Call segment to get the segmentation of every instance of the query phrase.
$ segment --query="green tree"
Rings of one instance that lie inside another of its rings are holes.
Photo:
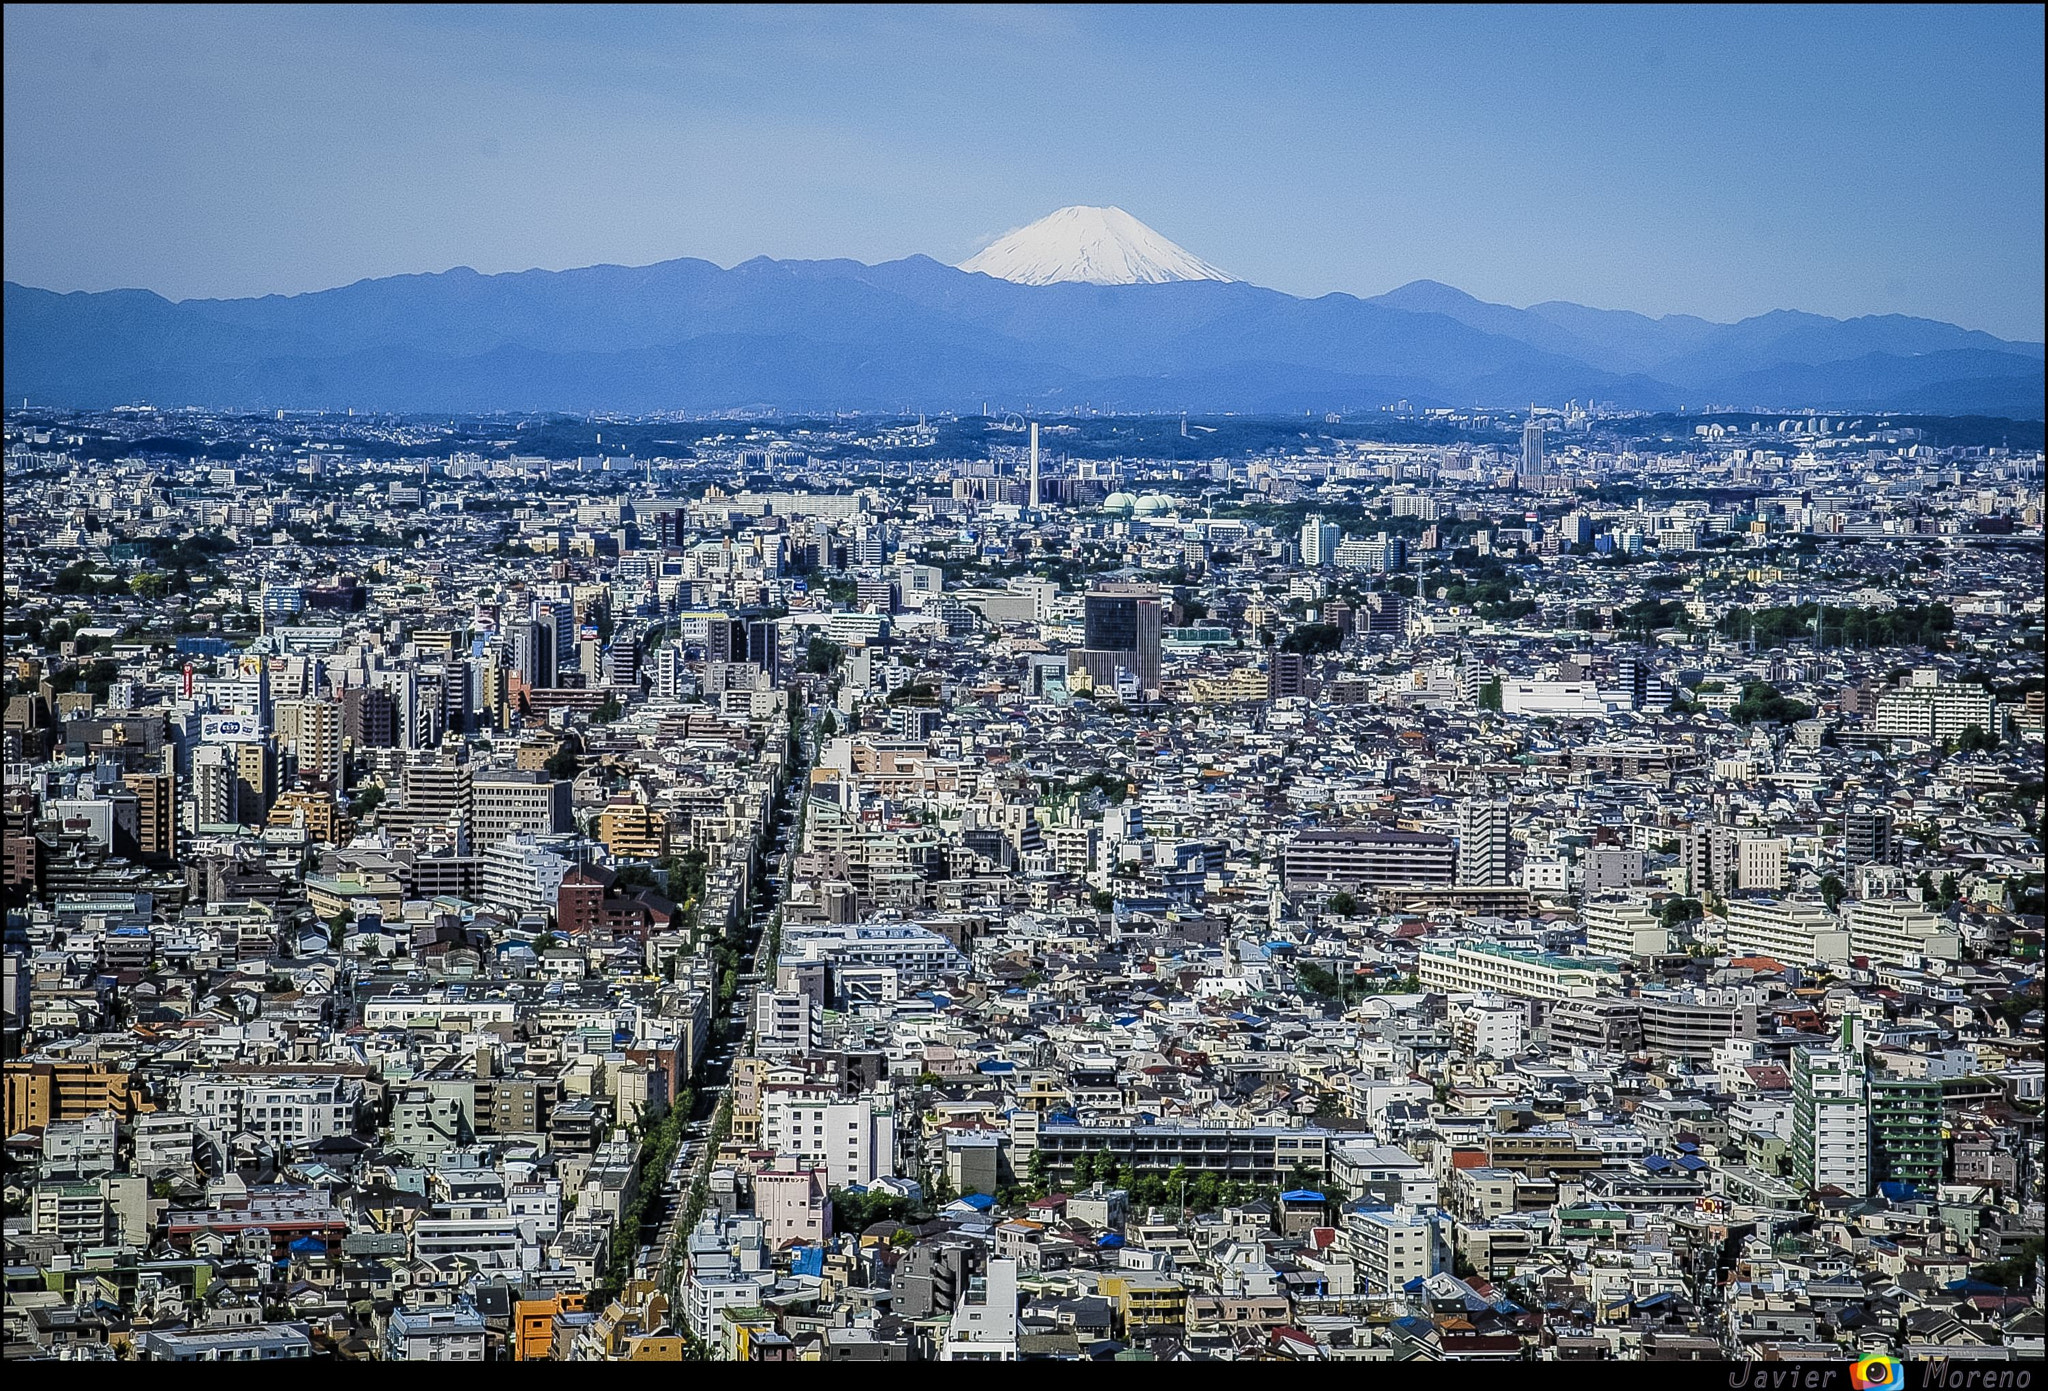
[[[1760,722],[1793,724],[1811,717],[1813,709],[1810,705],[1785,697],[1766,681],[1745,682],[1741,699],[1731,710],[1731,717],[1736,723],[1744,725]]]
[[[1821,879],[1820,889],[1826,909],[1831,912],[1836,911],[1846,895],[1846,887],[1837,876],[1830,874]]]
[[[1503,707],[1502,678],[1496,677],[1480,687],[1478,698],[1478,709],[1490,711],[1501,711]]]
[[[1675,897],[1665,901],[1660,910],[1661,925],[1668,931],[1683,923],[1704,918],[1704,909],[1699,899]]]
[[[839,643],[819,635],[814,635],[809,641],[806,654],[806,670],[815,674],[828,674],[837,670],[844,656],[845,649]]]
[[[1342,633],[1336,624],[1322,623],[1309,623],[1300,625],[1291,631],[1281,645],[1281,651],[1315,655],[1337,650],[1341,645]]]
[[[1328,911],[1338,917],[1349,918],[1357,912],[1357,902],[1354,896],[1344,890],[1331,895],[1327,902]]]

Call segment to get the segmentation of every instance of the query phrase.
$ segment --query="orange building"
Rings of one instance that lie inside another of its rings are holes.
[[[131,1074],[81,1062],[14,1060],[5,1062],[5,1133],[12,1135],[31,1128],[43,1128],[56,1121],[77,1121],[110,1110],[125,1120],[137,1113],[138,1093]]]
[[[547,1299],[516,1301],[513,1314],[513,1360],[551,1360],[554,1335],[554,1320],[557,1314],[585,1311],[588,1296],[581,1292],[563,1292]]]

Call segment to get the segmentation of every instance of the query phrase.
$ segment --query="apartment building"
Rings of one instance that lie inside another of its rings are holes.
[[[1456,882],[1457,846],[1452,837],[1429,833],[1383,830],[1321,829],[1302,832],[1289,844],[1285,853],[1284,876],[1287,890],[1344,889],[1425,885],[1450,885]]]
[[[1727,908],[1726,949],[1734,956],[1761,955],[1798,965],[1845,961],[1852,955],[1850,935],[1837,917],[1820,904],[1786,900],[1761,899],[1732,901]]]
[[[1619,983],[1619,967],[1612,961],[1522,951],[1493,942],[1467,941],[1426,947],[1419,953],[1419,979],[1425,991],[1448,993],[1492,993],[1527,998],[1558,1000],[1589,998],[1615,990]]]

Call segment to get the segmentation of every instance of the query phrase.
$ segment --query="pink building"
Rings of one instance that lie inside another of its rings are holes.
[[[779,1249],[791,1242],[809,1245],[822,1244],[831,1232],[831,1210],[826,1188],[827,1175],[824,1169],[758,1171],[753,1178],[756,1215],[764,1222],[764,1238],[770,1249]]]

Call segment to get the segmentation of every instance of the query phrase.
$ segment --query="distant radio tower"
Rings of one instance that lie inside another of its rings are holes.
[[[1039,424],[1034,421],[1030,426],[1029,459],[1029,507],[1035,511],[1040,505],[1040,461]]]

